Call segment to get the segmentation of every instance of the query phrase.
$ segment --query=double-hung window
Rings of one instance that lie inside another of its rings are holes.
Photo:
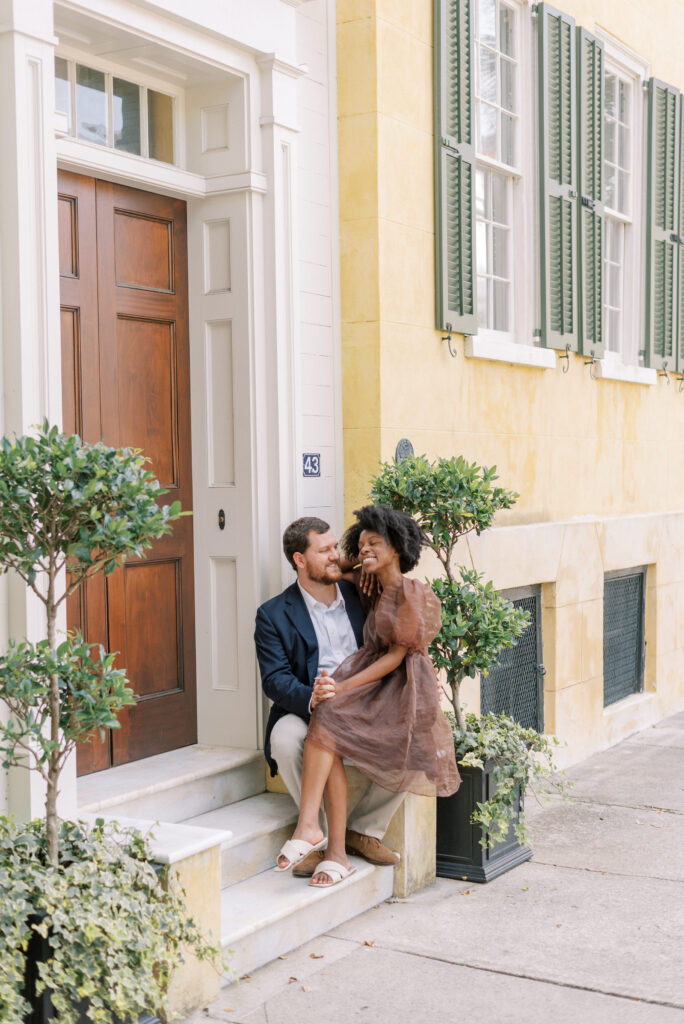
[[[518,69],[518,28],[516,7],[501,0],[476,0],[474,7],[476,150],[475,193],[478,321],[481,328],[512,334],[513,327],[513,186],[519,175],[517,164],[519,106]]]
[[[441,45],[438,55],[438,136],[437,175],[441,209],[438,227],[438,256],[442,286],[439,293],[440,319],[458,331],[494,341],[532,343],[536,273],[534,202],[534,149],[532,143],[533,84],[531,62],[531,22],[529,5],[521,0],[446,0],[439,6]]]
[[[643,306],[641,299],[644,267],[641,223],[644,212],[642,199],[645,183],[642,164],[644,131],[643,116],[644,111],[643,80],[647,73],[647,64],[635,54],[631,54],[622,44],[616,44],[608,34],[602,34],[605,52],[605,72],[603,98],[603,178],[604,230],[603,260],[604,272],[603,302],[605,358],[634,366],[643,361]]]

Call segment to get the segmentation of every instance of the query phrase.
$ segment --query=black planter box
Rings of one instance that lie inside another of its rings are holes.
[[[27,951],[25,985],[23,994],[33,1008],[24,1019],[24,1024],[45,1024],[55,1018],[49,991],[45,989],[39,997],[36,996],[35,989],[38,973],[37,966],[39,962],[44,962],[49,958],[51,949],[47,940],[35,931],[30,939]],[[78,1017],[67,1024],[92,1024],[86,1014],[87,1005],[85,1001]],[[161,1024],[160,1018],[146,1014],[139,1016],[139,1024]]]
[[[458,791],[451,796],[437,798],[437,876],[476,882],[487,882],[531,858],[532,851],[518,842],[512,822],[507,838],[486,850],[479,844],[483,833],[481,826],[472,824],[470,818],[477,805],[489,799],[492,791],[492,764],[487,764],[484,769],[459,766],[462,782]],[[518,813],[522,808],[522,798],[518,799]]]

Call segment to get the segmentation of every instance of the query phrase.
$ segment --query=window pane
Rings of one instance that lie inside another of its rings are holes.
[[[607,324],[609,344],[609,349],[616,352],[620,352],[620,311],[616,309],[609,309],[607,313]]]
[[[79,138],[104,145],[107,141],[107,101],[105,87],[105,73],[77,64],[76,75],[77,133]]]
[[[113,78],[113,97],[112,112],[114,139],[114,148],[136,154],[141,154],[140,133],[140,90],[137,85],[118,78]]]
[[[480,130],[479,151],[484,155],[496,158],[497,156],[496,133],[497,123],[496,109],[484,103],[480,103]]]
[[[609,264],[608,269],[608,300],[610,304],[616,306],[620,304],[621,282],[621,265]]]
[[[629,123],[630,119],[630,94],[631,90],[629,84],[622,80],[619,80],[618,97],[618,115],[621,122]]]
[[[506,114],[502,113],[501,118],[501,151],[500,158],[502,162],[513,166],[515,162],[515,119]]]
[[[509,331],[508,302],[508,295],[509,287],[508,282],[492,281],[493,287],[493,305],[494,321],[493,326],[494,330]]]
[[[477,217],[485,217],[485,172],[481,170],[477,170],[476,176],[475,208]]]
[[[616,173],[616,168],[609,165],[605,167],[605,202],[608,207],[615,209],[617,200]]]
[[[624,171],[618,171],[618,192],[617,209],[624,214],[629,214],[629,174]]]
[[[492,228],[493,274],[499,277],[509,277],[508,262],[508,243],[509,233],[507,229],[497,228]]]
[[[481,221],[476,221],[476,261],[478,274],[485,274],[487,270],[487,226],[485,222]]]
[[[605,79],[605,104],[606,112],[611,118],[616,118],[617,114],[616,91],[616,76],[607,72]]]
[[[495,0],[479,0],[479,38],[481,42],[486,42],[493,46],[496,44],[496,5]]]
[[[500,10],[500,39],[499,43],[501,52],[511,56],[515,56],[514,43],[514,13],[512,9],[502,4]]]
[[[69,129],[71,126],[71,116],[70,89],[68,77],[68,62],[63,58],[55,57],[55,106],[56,110],[67,114]]]
[[[490,50],[483,48],[480,51],[480,97],[488,100],[493,103],[497,103],[497,92],[496,69],[497,58],[495,54]]]
[[[609,220],[607,223],[608,243],[607,245],[608,259],[614,262],[621,262],[621,232],[619,223]]]
[[[147,93],[149,157],[154,159],[173,164],[174,155],[173,130],[173,101],[170,96],[148,89]]]
[[[515,108],[514,86],[515,68],[514,64],[507,60],[502,58],[501,61],[501,106],[505,109],[513,112]]]
[[[629,169],[630,165],[630,130],[621,124],[618,128],[618,162],[619,166],[625,169]]]
[[[479,325],[484,327],[488,327],[487,302],[487,279],[482,277],[478,277],[477,282],[478,321]]]
[[[615,163],[616,155],[615,137],[616,127],[615,122],[607,120],[605,124],[605,134],[604,142],[605,152],[605,159],[611,163]]]
[[[492,174],[492,220],[498,223],[507,225],[509,223],[508,212],[508,195],[507,180],[502,174]]]

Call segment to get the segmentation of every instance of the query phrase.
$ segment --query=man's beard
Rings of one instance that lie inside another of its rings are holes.
[[[309,578],[312,582],[319,582],[328,585],[337,583],[341,578],[341,571],[337,563],[333,566],[329,566],[321,572],[316,572],[309,569],[307,571]]]

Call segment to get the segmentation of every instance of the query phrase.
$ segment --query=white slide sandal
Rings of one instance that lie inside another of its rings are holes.
[[[276,865],[273,871],[280,872],[285,872],[296,866],[300,863],[312,852],[325,848],[328,842],[327,837],[325,837],[316,844],[312,844],[304,840],[298,839],[287,840],[281,849],[278,856],[285,856],[288,860],[288,864],[283,867]]]
[[[309,883],[308,884],[315,888],[327,888],[338,884],[346,879],[356,872],[356,867],[345,868],[339,863],[329,860],[324,860],[317,868]],[[326,874],[333,880],[329,882],[320,884],[314,883],[314,880],[318,874]]]

